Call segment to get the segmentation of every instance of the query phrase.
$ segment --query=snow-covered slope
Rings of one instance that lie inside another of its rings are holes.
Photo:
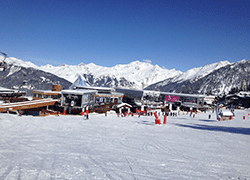
[[[188,179],[203,180],[250,180],[250,163],[249,159],[250,151],[250,121],[249,110],[235,110],[235,117],[229,121],[217,121],[213,112],[210,120],[207,113],[198,113],[193,119],[188,115],[181,113],[178,117],[168,116],[166,125],[155,125],[155,119],[151,116],[136,116],[118,117],[110,112],[107,116],[100,114],[90,114],[88,121],[82,116],[48,116],[42,117],[24,116],[2,113],[0,123],[0,163],[0,180],[49,180],[53,179],[68,180],[78,180],[82,179],[89,180],[167,180],[184,180]],[[163,122],[163,115],[158,117]]]
[[[178,81],[180,82],[188,80],[201,78],[218,69],[227,65],[231,64],[230,62],[226,61],[221,61],[219,62],[207,65],[203,67],[193,68],[187,71],[179,76],[178,76],[171,81],[176,82]]]
[[[40,68],[38,66],[29,61],[25,61],[18,59],[14,57],[9,57],[4,61],[9,65],[19,66],[22,67],[27,67],[25,68],[31,67],[36,69]]]

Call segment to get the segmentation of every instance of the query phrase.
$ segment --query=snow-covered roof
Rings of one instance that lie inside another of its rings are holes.
[[[206,100],[214,100],[216,96],[208,95],[210,96],[206,96],[205,99]]]
[[[143,90],[143,95],[150,95],[159,96],[161,92],[157,91],[147,90]]]
[[[116,106],[119,108],[125,106],[127,106],[131,108],[133,107],[129,104],[125,103],[122,103]]]
[[[0,87],[0,93],[4,94],[5,92],[6,94],[9,93],[9,94],[12,93],[27,93],[25,91],[21,91],[12,89],[4,88],[5,87]]]
[[[61,94],[61,91],[57,91],[47,90],[33,90],[33,94],[35,92],[45,93],[44,94],[48,93]]]
[[[247,95],[245,96],[250,96],[250,92],[240,91],[239,94],[244,96]]]
[[[94,94],[92,93],[96,94],[97,92],[97,90],[83,90],[80,89],[76,90],[63,90],[61,91],[63,95],[64,94],[74,94],[78,95],[89,94]]]
[[[143,92],[143,90],[137,89],[127,88],[119,87],[115,87],[115,90],[119,90],[130,91],[134,91]]]
[[[10,89],[2,87],[0,87],[0,91],[3,92],[17,92],[17,90]]]
[[[161,94],[166,95],[180,96],[185,97],[192,97],[201,98],[205,98],[206,96],[205,95],[197,94],[190,94],[180,93],[166,92],[161,92]]]
[[[230,111],[223,111],[221,112],[222,116],[232,116],[234,114]]]
[[[99,97],[122,97],[125,95],[122,93],[112,92],[110,93],[97,93],[96,96]]]
[[[108,87],[101,87],[87,86],[82,87],[84,86],[81,86],[82,90],[83,89],[90,89],[99,90],[112,91],[112,88]],[[80,86],[76,86],[76,87],[80,87]]]
[[[239,94],[230,94],[226,96],[226,98],[239,97],[241,98],[248,97],[250,96],[250,94],[241,94],[237,93]]]
[[[0,86],[0,90],[9,90],[7,88],[1,87]]]

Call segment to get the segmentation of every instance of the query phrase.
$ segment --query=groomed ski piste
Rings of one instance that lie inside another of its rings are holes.
[[[91,179],[136,180],[188,179],[233,179],[250,180],[250,121],[249,110],[236,110],[234,120],[217,121],[213,112],[210,120],[208,117],[209,113],[199,113],[194,117],[182,113],[176,117],[168,116],[166,124],[156,125],[154,116],[117,117],[116,114],[110,113],[106,116],[102,114],[90,114],[88,121],[82,116],[49,116],[45,117],[19,116],[12,114],[0,114],[0,180],[31,180],[70,179],[75,180],[82,179],[93,180]],[[160,116],[161,122],[163,122],[163,116]]]

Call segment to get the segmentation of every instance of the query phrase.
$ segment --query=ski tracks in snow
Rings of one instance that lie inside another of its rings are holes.
[[[0,142],[0,179],[6,180],[13,179],[47,180],[52,179],[130,179],[134,180],[141,179],[154,179],[158,180],[169,179],[190,179],[190,177],[196,179],[218,179],[228,177],[249,177],[243,171],[248,168],[245,165],[249,164],[245,155],[249,154],[246,146],[249,141],[246,137],[247,135],[228,134],[196,128],[191,128],[198,123],[202,125],[213,125],[209,122],[183,116],[178,117],[180,118],[169,117],[166,125],[154,125],[154,117],[133,117],[119,118],[113,115],[106,117],[99,115],[91,115],[89,120],[85,120],[83,117],[75,116],[53,116],[41,118],[35,117],[21,117],[4,114],[0,120],[0,133],[1,137]],[[225,124],[231,122],[214,122],[219,125],[223,123]],[[234,144],[237,142],[236,138],[240,140],[238,145]],[[237,151],[237,147],[242,149]],[[177,124],[186,125],[181,126]]]

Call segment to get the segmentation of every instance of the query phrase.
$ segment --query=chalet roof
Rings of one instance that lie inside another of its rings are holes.
[[[0,87],[0,91],[11,91],[9,90],[13,91],[13,90],[2,87]]]
[[[57,91],[47,90],[33,90],[33,93],[38,92],[44,94],[61,94],[61,91]]]
[[[79,89],[75,90],[63,90],[61,91],[63,95],[64,94],[74,94],[78,95],[89,94],[96,94],[97,92],[97,90],[88,90]]]
[[[80,87],[84,89],[88,89],[101,90],[112,91],[112,88],[108,87],[102,87],[88,86],[81,87],[83,86]],[[81,86],[76,86],[79,87]]]
[[[0,87],[0,91],[1,93],[5,92],[10,93],[11,92],[15,93],[20,92],[18,90],[10,89],[2,87]]]
[[[133,107],[129,104],[125,103],[120,103],[122,104],[117,105],[117,108],[124,107],[122,106],[127,106],[131,108]]]
[[[250,95],[246,94],[242,95],[244,94],[230,94],[225,97],[227,98],[234,98],[232,97],[241,98],[250,97]]]
[[[161,94],[166,95],[178,96],[187,97],[203,98],[207,97],[206,96],[201,94],[189,94],[181,93],[167,92],[161,92]]]
[[[221,114],[223,116],[232,116],[234,114],[232,112],[228,111],[222,111]]]
[[[125,94],[126,95],[141,96],[146,95],[150,95],[159,96],[160,94],[163,95],[170,95],[175,96],[190,97],[200,98],[204,98],[207,96],[200,94],[188,94],[182,93],[166,92],[162,92],[150,90],[144,90],[132,89],[120,88],[116,88],[114,89],[118,92],[121,92]]]
[[[3,88],[5,87],[0,87],[0,94],[1,96],[4,95],[13,96],[20,95],[18,96],[22,95],[25,95],[27,93],[25,91],[21,91],[13,89]]]

